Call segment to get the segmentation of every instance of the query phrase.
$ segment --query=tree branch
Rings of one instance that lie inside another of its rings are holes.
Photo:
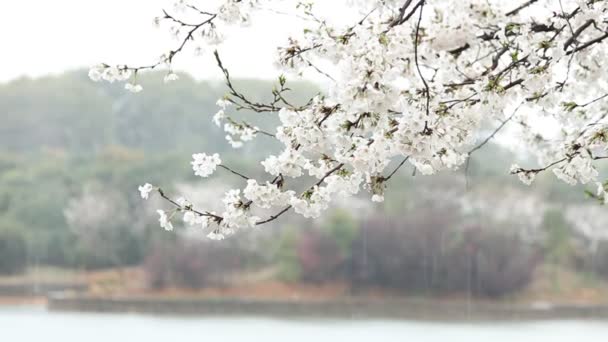
[[[256,225],[261,225],[275,220],[284,214],[292,208],[292,205],[289,205],[277,213],[262,221],[257,222]],[[344,163],[341,163],[329,171],[317,182],[306,191],[310,191],[316,187],[314,186],[319,186],[325,179],[342,168],[344,165]]]
[[[423,83],[426,90],[426,112],[427,118],[430,114],[430,88],[427,82],[422,74],[419,64],[418,55],[419,35],[420,25],[422,18],[425,1],[426,0],[422,0],[418,3],[420,4],[420,8],[418,21],[416,26],[414,47],[414,51],[415,63],[418,74]],[[428,121],[425,121],[425,126],[424,128],[425,134],[428,129]]]
[[[382,178],[383,181],[387,181],[391,179],[396,173],[405,163],[409,158],[409,156],[406,156],[393,171],[387,176]]]
[[[229,167],[222,164],[219,164],[218,166],[240,177],[246,180],[249,180],[250,178],[230,168]]]
[[[573,50],[566,52],[566,55],[569,55],[585,49],[593,45],[601,42],[607,38],[608,38],[608,32],[605,33],[605,34],[592,40],[577,47]]]
[[[516,14],[527,7],[528,7],[538,1],[539,0],[528,0],[521,5],[514,9],[506,13],[506,16],[512,16]]]
[[[523,104],[522,102],[513,112],[508,118],[501,122],[501,124],[488,136],[483,141],[468,152],[469,158],[472,153],[473,153],[481,148],[485,145],[492,139],[493,139],[498,132],[514,117]]]
[[[223,217],[209,213],[210,212],[201,212],[196,210],[192,208],[185,208],[180,205],[175,201],[166,195],[162,189],[158,188],[158,192],[162,198],[166,200],[175,206],[180,210],[185,211],[189,211],[203,217],[208,217],[212,218],[216,220],[216,222],[221,222],[223,219]]]

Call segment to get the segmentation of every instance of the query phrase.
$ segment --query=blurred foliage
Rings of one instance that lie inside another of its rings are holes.
[[[428,211],[412,220],[407,215],[401,219],[376,218],[365,223],[362,229],[363,233],[355,243],[352,259],[351,278],[355,290],[365,287],[387,287],[406,292],[422,294],[459,294],[470,293],[482,296],[497,297],[506,295],[522,289],[530,282],[533,272],[540,259],[540,251],[518,238],[501,231],[477,228],[453,229],[454,217],[448,213],[438,216]]]
[[[307,227],[299,230],[292,226],[283,227],[278,244],[275,262],[278,264],[278,275],[280,279],[291,282],[299,281],[304,282],[319,283],[343,278],[345,274],[348,260],[351,256],[353,242],[359,234],[359,223],[347,212],[339,209],[327,214],[329,218],[321,224],[321,227]]]
[[[108,218],[107,229],[96,233],[96,239],[85,244],[66,221],[65,212],[69,202],[80,197],[91,183],[109,191],[121,191],[120,206],[133,211],[132,215],[142,214],[135,211],[142,203],[136,187],[145,181],[170,187],[173,182],[195,180],[188,167],[191,154],[197,152],[229,152],[222,157],[237,167],[250,165],[252,159],[261,158],[260,151],[275,148],[273,141],[264,137],[257,138],[255,143],[235,153],[224,140],[224,132],[212,123],[211,117],[218,109],[215,103],[226,92],[222,82],[197,82],[185,75],[172,85],[163,85],[161,74],[149,74],[141,79],[146,91],[136,95],[127,92],[119,85],[93,83],[88,78],[85,70],[37,79],[20,79],[0,86],[0,109],[2,116],[0,127],[0,219],[24,236],[32,262],[62,266],[90,268],[139,263],[149,243],[151,232],[133,234],[133,228],[128,225],[117,226],[114,215]],[[256,101],[271,98],[272,81],[235,80],[236,86]],[[316,92],[316,88],[307,82],[290,84],[294,95],[286,95],[295,102]],[[277,118],[256,113],[255,122],[261,127],[271,127]],[[103,253],[99,253],[102,246],[113,246]],[[235,114],[242,117],[255,114],[243,112]],[[241,155],[244,151],[250,159],[244,161]],[[90,243],[98,245],[98,249],[91,248]]]
[[[285,226],[280,235],[278,242],[276,257],[274,261],[278,266],[278,275],[279,279],[290,282],[300,281],[301,272],[299,260],[296,247],[298,242],[299,237],[298,230],[294,227],[290,225]]]
[[[338,209],[332,213],[328,213],[329,220],[323,224],[323,229],[331,238],[335,240],[340,253],[343,255],[347,255],[351,250],[353,241],[356,239],[359,233],[359,225],[349,213],[343,210]]]
[[[586,254],[586,259],[584,265],[585,269],[591,272],[591,274],[597,274],[602,278],[608,280],[608,241],[600,241],[595,249]]]
[[[347,257],[339,247],[337,240],[324,230],[305,230],[300,235],[296,246],[296,250],[300,272],[299,276],[299,280],[303,282],[320,283],[338,279],[340,266],[343,265]]]
[[[27,250],[26,241],[21,230],[16,229],[20,225],[17,223],[10,223],[3,220],[0,224],[0,275],[11,275],[24,271],[27,264]]]
[[[164,86],[161,74],[149,74],[141,78],[145,91],[139,94],[129,94],[119,85],[92,83],[83,70],[62,75],[32,80],[24,78],[0,86],[0,109],[2,113],[0,128],[0,273],[20,272],[26,263],[79,268],[96,268],[143,264],[151,287],[202,287],[222,282],[222,268],[231,272],[251,268],[274,268],[282,280],[311,282],[348,281],[355,289],[376,286],[390,287],[409,293],[451,293],[469,290],[478,295],[497,296],[511,293],[526,285],[543,252],[550,262],[568,264],[572,256],[572,232],[559,211],[545,214],[543,251],[513,236],[479,223],[466,227],[458,226],[462,221],[448,208],[440,207],[442,193],[423,199],[417,197],[416,190],[426,191],[433,186],[441,191],[459,181],[491,189],[498,193],[505,187],[524,188],[515,177],[505,177],[514,154],[491,143],[475,153],[466,172],[423,177],[407,166],[392,179],[383,213],[356,220],[346,210],[328,213],[321,224],[298,220],[280,221],[283,226],[255,232],[258,241],[241,238],[214,245],[166,233],[157,226],[155,213],[146,212],[136,187],[144,182],[162,185],[168,191],[177,182],[199,182],[188,167],[191,154],[197,152],[218,152],[231,165],[254,177],[262,174],[259,164],[264,152],[278,150],[279,144],[261,135],[241,150],[232,150],[225,141],[223,131],[212,123],[211,117],[217,110],[215,103],[226,91],[222,82],[197,82],[185,75],[177,82]],[[583,191],[558,182],[550,173],[539,177],[538,182],[524,189],[559,203],[582,201]],[[272,81],[235,80],[236,87],[256,102],[271,98]],[[310,83],[294,83],[288,101],[304,104],[318,90]],[[234,114],[271,132],[277,121],[276,116],[249,112]],[[95,210],[95,202],[111,203],[107,221],[82,221],[76,213]],[[608,275],[608,248],[601,244],[593,263],[594,272]],[[65,218],[71,202],[81,202],[90,187],[96,188],[93,209],[74,205],[73,221]]]
[[[219,243],[206,240],[202,241],[179,239],[172,241],[165,241],[153,245],[144,261],[144,269],[146,273],[148,285],[152,288],[158,289],[167,288],[188,288],[195,289],[213,286],[221,286],[227,284],[235,271],[242,270],[247,258],[246,254],[233,252],[237,248],[234,242],[226,241]]]
[[[542,226],[546,235],[544,240],[545,254],[548,262],[555,264],[566,264],[571,262],[574,254],[573,235],[569,225],[565,219],[561,211],[555,210],[550,210],[545,213]]]

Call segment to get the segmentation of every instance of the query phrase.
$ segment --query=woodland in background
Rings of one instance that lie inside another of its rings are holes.
[[[143,203],[136,187],[145,182],[162,185],[164,189],[214,186],[194,176],[188,169],[173,166],[187,164],[192,154],[200,151],[219,152],[231,164],[255,176],[260,175],[258,151],[281,147],[262,135],[242,150],[233,150],[224,139],[222,131],[208,120],[217,109],[214,102],[226,91],[222,82],[196,82],[181,75],[182,81],[163,87],[160,73],[145,77],[145,91],[135,96],[124,92],[121,86],[92,84],[83,70],[34,80],[22,79],[0,86],[0,110],[3,119],[0,128],[0,274],[15,274],[37,264],[90,270],[143,264],[151,288],[225,286],[233,275],[270,269],[278,280],[319,284],[338,281],[349,283],[353,293],[365,288],[380,287],[411,293],[456,293],[465,292],[494,297],[516,292],[527,285],[539,265],[560,265],[608,280],[608,243],[585,234],[569,220],[569,213],[581,205],[593,210],[595,203],[585,196],[584,187],[573,188],[544,175],[528,190],[505,171],[512,159],[511,152],[490,143],[471,161],[465,180],[465,172],[427,177],[413,174],[412,169],[403,169],[385,196],[392,199],[381,205],[351,203],[335,210],[316,222],[288,216],[269,226],[217,243],[206,242],[204,233],[178,225],[173,233],[159,229],[153,210],[163,202]],[[241,80],[235,83],[254,99],[268,98],[273,81]],[[515,212],[500,213],[500,203],[524,203],[531,198],[541,204],[527,218]],[[314,84],[292,84],[294,102],[317,92]],[[488,207],[465,210],[461,200],[469,193],[478,195]],[[219,179],[227,183],[240,181],[224,172]],[[244,117],[264,114],[242,113]]]

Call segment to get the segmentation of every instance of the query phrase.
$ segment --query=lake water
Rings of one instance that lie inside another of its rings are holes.
[[[394,341],[449,342],[515,342],[538,341],[557,342],[566,341],[573,342],[608,341],[608,322],[580,321],[561,321],[518,323],[430,323],[401,321],[321,320],[282,320],[263,318],[205,318],[159,317],[129,314],[80,314],[47,312],[43,309],[23,308],[0,308],[0,341],[39,342],[50,341],[73,342],[119,342],[123,341],[168,342],[212,341],[225,342],[241,341],[286,342],[360,342],[390,342]]]

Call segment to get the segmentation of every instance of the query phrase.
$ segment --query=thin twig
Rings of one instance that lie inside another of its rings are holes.
[[[524,9],[529,6],[538,1],[539,0],[529,0],[527,1],[513,10],[510,11],[506,13],[506,16],[512,16],[516,14],[523,9]]]
[[[420,25],[422,18],[425,1],[426,0],[422,0],[419,4],[420,4],[420,8],[418,21],[416,27],[414,47],[414,51],[415,63],[417,71],[425,87],[426,91],[426,113],[427,117],[430,116],[430,88],[427,83],[422,73],[419,65],[418,54],[419,35]],[[424,129],[425,131],[429,128],[427,127],[428,121],[425,121],[425,125]]]
[[[513,112],[507,119],[503,120],[499,126],[488,136],[483,141],[468,152],[469,158],[472,153],[473,153],[481,148],[486,144],[492,139],[493,139],[498,132],[512,119],[521,107],[523,104],[522,102]]]
[[[162,189],[158,188],[158,192],[162,198],[166,200],[175,206],[180,210],[193,212],[194,213],[200,216],[209,217],[214,218],[217,222],[221,222],[223,219],[223,217],[207,212],[204,212],[198,211],[192,208],[185,208],[180,205],[175,201],[166,195]]]
[[[579,106],[580,107],[585,107],[592,104],[605,98],[608,97],[608,93],[599,97],[584,104]]]
[[[400,163],[388,176],[384,177],[383,176],[383,181],[387,181],[391,179],[396,173],[405,163],[409,158],[409,156],[408,156],[404,158]]]
[[[468,152],[465,164],[465,189],[468,189],[468,172],[470,163],[471,155],[475,152],[480,149],[485,145],[492,139],[493,139],[498,132],[514,117],[523,104],[522,101],[516,108],[513,112],[507,119],[503,120],[501,124],[488,136],[484,140],[484,141],[477,145]]]
[[[335,167],[327,172],[322,178],[307,190],[306,192],[310,191],[321,184],[325,179],[342,168],[344,165],[344,163],[340,163]],[[289,205],[277,213],[262,221],[257,222],[256,225],[261,225],[275,220],[284,214],[292,208],[292,205]]]
[[[569,55],[585,49],[588,47],[600,42],[601,42],[607,38],[608,38],[608,32],[605,33],[605,34],[590,41],[579,46],[573,50],[566,52],[566,55]]]
[[[249,180],[250,178],[236,171],[225,165],[222,164],[218,165],[218,166],[236,175],[246,180]]]

